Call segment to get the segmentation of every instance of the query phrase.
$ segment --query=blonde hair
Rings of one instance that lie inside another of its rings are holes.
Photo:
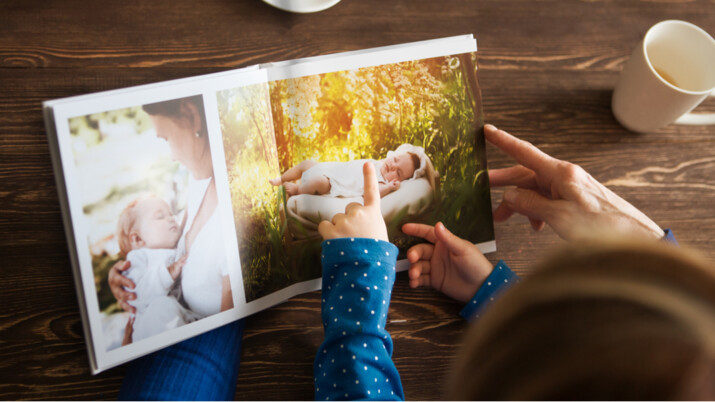
[[[470,330],[447,392],[448,399],[532,400],[591,399],[611,400],[650,399],[715,399],[715,271],[712,265],[694,256],[688,251],[664,244],[648,244],[622,241],[618,243],[591,243],[571,246],[539,266],[532,274],[497,301]]]

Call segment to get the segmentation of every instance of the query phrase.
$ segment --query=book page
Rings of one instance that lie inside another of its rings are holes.
[[[362,163],[369,161],[375,164],[384,194],[381,204],[391,240],[399,247],[402,260],[408,248],[421,240],[403,235],[399,227],[408,222],[431,224],[441,221],[456,234],[481,246],[485,253],[495,249],[483,130],[481,95],[476,74],[476,43],[472,37],[460,37],[450,41],[430,41],[416,45],[390,47],[389,51],[357,52],[265,65],[270,79],[269,93],[260,95],[261,99],[269,98],[273,122],[260,122],[254,115],[263,116],[264,102],[246,101],[251,95],[234,94],[231,102],[242,102],[241,113],[230,113],[234,126],[222,126],[230,189],[247,306],[250,310],[267,307],[299,293],[319,288],[321,272],[319,223],[340,213],[352,202],[362,203]]]
[[[73,263],[84,300],[91,352],[96,356],[96,372],[177,342],[242,317],[241,307],[245,302],[239,261],[235,256],[234,228],[226,183],[227,179],[216,93],[226,87],[268,88],[266,71],[252,69],[176,81],[50,102],[54,118],[57,149],[53,151],[53,158],[59,159],[62,175],[57,185],[62,186],[67,200],[66,223],[72,227]],[[129,303],[135,314],[123,308],[109,287],[109,274],[114,265],[129,262],[123,276],[135,286],[124,289],[137,297]],[[266,109],[265,120],[271,121],[270,109]]]

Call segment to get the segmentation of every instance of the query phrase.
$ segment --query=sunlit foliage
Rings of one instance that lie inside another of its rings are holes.
[[[403,218],[432,224],[441,221],[461,236],[476,242],[492,239],[491,213],[483,145],[481,102],[476,76],[476,59],[474,54],[464,54],[311,76],[271,82],[268,88],[259,85],[223,92],[218,97],[236,222],[247,297],[249,301],[296,282],[320,276],[319,255],[319,239],[294,241],[286,230],[286,218],[282,216],[280,206],[285,201],[280,189],[270,186],[268,180],[303,160],[346,161],[363,158],[382,159],[400,144],[409,143],[424,147],[440,176],[433,209],[423,216]],[[400,235],[398,228],[404,220],[390,222],[391,239],[403,250],[416,241]]]
[[[288,278],[282,266],[283,243],[282,226],[277,206],[278,200],[279,188],[271,185],[268,179],[279,175],[276,148],[270,111],[267,85],[255,85],[236,89],[222,91],[217,93],[220,121],[226,158],[232,205],[239,246],[244,284],[249,300],[253,297],[252,290],[261,287],[262,282],[271,277],[272,282],[287,283]]]

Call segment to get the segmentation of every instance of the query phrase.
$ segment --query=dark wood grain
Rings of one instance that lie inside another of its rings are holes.
[[[622,1],[618,0],[567,1],[547,0],[345,0],[322,13],[303,15],[285,13],[256,0],[175,1],[65,1],[5,0],[0,7],[0,247],[3,289],[0,293],[0,399],[115,399],[126,368],[121,366],[96,376],[90,374],[41,108],[45,100],[215,72],[254,64],[474,32],[479,44],[479,74],[485,120],[531,141],[553,156],[577,163],[665,227],[673,228],[679,240],[715,261],[715,128],[670,126],[648,135],[634,134],[620,127],[610,113],[610,96],[621,67],[649,26],[662,19],[684,19],[715,33],[715,0]],[[312,357],[322,338],[318,294],[314,291],[248,318],[236,398],[246,400],[312,399]],[[395,342],[394,356],[408,399],[437,400],[468,325],[458,318],[459,304],[430,289],[409,290],[405,274],[398,274],[387,327]],[[489,260],[505,259],[519,274],[528,275],[533,262],[563,243],[549,228],[535,234],[524,218],[516,217],[495,227],[499,249]],[[487,151],[490,169],[508,166],[513,162],[490,145]],[[715,101],[707,101],[700,109],[715,112]],[[500,202],[501,190],[493,190],[493,204]]]

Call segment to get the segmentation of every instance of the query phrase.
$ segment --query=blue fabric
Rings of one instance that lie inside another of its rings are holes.
[[[365,399],[390,400],[404,400],[404,394],[399,375],[391,359],[393,346],[391,338],[385,327],[392,287],[394,283],[397,249],[393,244],[373,239],[348,238],[323,241],[323,288],[322,311],[325,333],[325,340],[317,353],[314,365],[316,400]],[[119,400],[230,400],[234,398],[240,358],[244,320],[239,320],[146,356],[133,362],[128,369],[119,394]],[[482,286],[459,314],[466,319],[478,318],[478,314],[506,289],[520,280],[501,259]],[[670,229],[666,229],[663,240],[678,244]]]
[[[460,312],[460,316],[469,321],[478,318],[481,312],[498,297],[500,293],[509,288],[521,280],[506,264],[503,260],[500,260],[484,283],[471,299]],[[678,243],[670,229],[664,229],[664,235],[663,240],[678,245]]]
[[[665,234],[663,238],[663,240],[674,244],[674,245],[678,245],[678,243],[670,229],[664,229]]]
[[[485,281],[472,298],[460,312],[460,316],[469,321],[479,318],[479,314],[490,304],[504,291],[520,281],[520,279],[506,264],[503,260],[499,261]]]
[[[391,337],[385,328],[391,293],[395,278],[395,267],[398,250],[393,244],[375,239],[352,238],[326,240],[322,244],[322,318],[326,337],[315,357],[314,368],[315,400],[349,400],[362,399],[385,400],[405,400],[399,375],[391,358],[393,349]]]
[[[244,326],[244,320],[239,320],[138,359],[129,366],[119,393],[118,400],[233,400],[235,396],[236,382],[240,360],[241,342]]]

